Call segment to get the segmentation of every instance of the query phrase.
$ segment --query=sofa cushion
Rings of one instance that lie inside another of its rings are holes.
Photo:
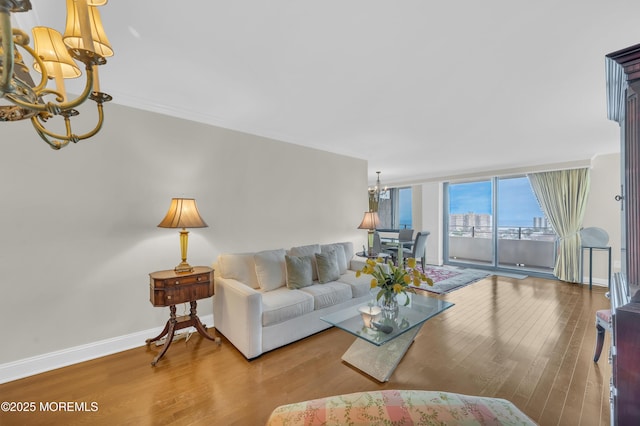
[[[318,280],[320,284],[336,281],[340,276],[340,270],[338,264],[336,252],[333,250],[328,252],[317,254],[315,254],[316,261],[318,268]]]
[[[356,273],[350,270],[341,275],[338,281],[347,284],[351,286],[352,290],[353,297],[356,298],[363,296],[367,294],[371,294],[371,281],[373,277],[367,274],[363,274],[359,277],[356,277]]]
[[[309,286],[313,284],[312,271],[312,256],[293,256],[285,255],[286,273],[286,284],[289,289],[296,289]]]
[[[314,255],[317,253],[321,253],[321,249],[319,244],[314,244],[312,245],[300,246],[296,247],[292,247],[290,251],[290,255],[295,256],[312,256],[312,280],[318,280],[316,261]]]
[[[258,252],[254,256],[256,274],[260,289],[264,291],[271,291],[276,289],[285,285],[286,270],[285,263],[285,249],[277,249]]]
[[[328,253],[331,251],[335,251],[338,264],[339,272],[341,274],[345,272],[348,268],[348,264],[344,248],[342,244],[337,243],[335,244],[327,244],[321,246],[321,253]]]
[[[291,290],[285,287],[271,291],[262,293],[262,305],[263,309],[262,320],[262,326],[267,326],[283,322],[303,315],[314,311],[314,299],[311,295],[300,290]]]
[[[352,298],[352,294],[351,287],[347,284],[334,281],[320,285],[319,283],[299,290],[312,296],[314,301],[314,309],[317,310],[346,301]]]
[[[252,288],[256,289],[260,288],[256,274],[254,258],[254,253],[241,253],[237,254],[222,254],[218,256],[218,264],[220,276],[223,278],[228,278],[237,280]]]

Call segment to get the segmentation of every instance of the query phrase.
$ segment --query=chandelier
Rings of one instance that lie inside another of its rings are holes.
[[[0,121],[15,121],[30,119],[38,135],[54,149],[59,149],[69,144],[92,137],[101,129],[103,122],[103,103],[112,100],[111,96],[100,91],[97,66],[106,64],[106,58],[114,54],[104,31],[97,7],[106,4],[108,0],[66,0],[67,5],[66,27],[64,35],[51,28],[40,26],[33,28],[34,48],[29,45],[30,40],[27,34],[11,25],[11,13],[28,11],[32,8],[30,0],[0,0],[0,97],[6,101],[0,105]],[[88,99],[97,104],[97,123],[93,129],[81,135],[73,133],[70,119],[80,113],[75,109]],[[75,61],[84,64],[86,80],[82,93],[74,99],[68,99],[64,84],[64,79],[81,77],[82,73]],[[38,84],[34,83],[21,52],[26,52],[36,71],[41,74]],[[63,123],[57,124],[62,131],[48,130],[44,125],[56,116],[62,118]],[[55,89],[46,87],[49,80],[55,81]]]
[[[369,200],[369,212],[378,212],[379,202],[380,202],[381,194],[386,194],[388,189],[386,187],[383,189],[380,182],[380,171],[376,171],[377,175],[376,186],[368,188]]]

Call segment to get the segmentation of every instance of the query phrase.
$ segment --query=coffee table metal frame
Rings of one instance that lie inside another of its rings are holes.
[[[426,321],[453,306],[450,302],[431,297],[414,294],[408,294],[410,301],[408,306],[401,306],[405,301],[404,296],[399,296],[399,312],[395,318],[383,317],[381,314],[375,323],[393,327],[389,334],[371,327],[366,327],[359,311],[361,307],[371,306],[373,302],[362,304],[344,309],[321,317],[322,320],[357,337],[355,341],[342,357],[342,360],[381,382],[387,382]]]

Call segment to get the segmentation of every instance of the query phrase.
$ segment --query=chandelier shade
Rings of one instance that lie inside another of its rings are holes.
[[[106,57],[113,55],[113,51],[105,33],[97,7],[106,4],[108,0],[67,0],[67,30],[64,35],[48,27],[38,26],[33,29],[34,49],[29,45],[30,39],[24,31],[12,27],[11,13],[29,12],[32,8],[30,0],[0,0],[0,98],[8,102],[0,103],[0,122],[30,119],[37,134],[52,148],[57,150],[69,144],[93,137],[102,127],[104,118],[103,103],[110,101],[112,97],[99,89],[97,66],[106,64]],[[81,134],[73,132],[71,118],[80,113],[75,109],[88,100],[94,101],[97,109],[97,120],[93,129]],[[64,79],[81,77],[82,72],[76,61],[84,65],[85,85],[81,94],[69,101],[64,85]],[[34,82],[22,56],[24,52],[32,60],[34,69],[41,74],[39,82]],[[55,132],[46,127],[53,116],[62,118],[61,132]],[[55,80],[55,88],[48,87],[49,80]],[[60,2],[64,0],[50,0]]]
[[[35,50],[46,66],[46,74],[52,78],[60,77],[68,79],[81,77],[82,72],[68,52],[63,41],[62,36],[59,32],[51,28],[45,27],[35,27],[32,31],[34,42]],[[40,63],[36,62],[33,67],[37,72],[42,73]]]
[[[93,5],[87,2],[86,11],[83,5],[79,4],[74,0],[67,0],[67,12],[66,26],[63,38],[65,44],[71,49],[82,49],[96,53],[103,57],[111,57],[114,53],[103,27],[100,15],[96,6],[107,3],[105,1],[95,3],[102,3]],[[91,29],[90,36],[81,30],[86,26]],[[82,21],[86,19],[86,23]]]

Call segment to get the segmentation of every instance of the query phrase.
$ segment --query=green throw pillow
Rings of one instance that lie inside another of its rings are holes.
[[[315,255],[317,265],[318,275],[318,281],[322,284],[338,280],[340,277],[340,272],[336,252],[332,250],[324,253],[316,254]]]
[[[299,256],[301,257],[285,255],[286,271],[286,284],[289,289],[297,289],[309,286],[313,284],[312,271],[312,256]]]

